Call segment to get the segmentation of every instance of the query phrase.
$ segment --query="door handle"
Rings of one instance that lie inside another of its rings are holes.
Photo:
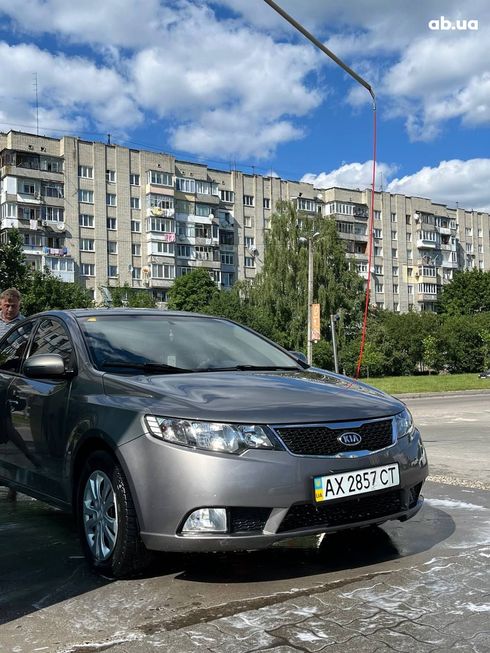
[[[13,399],[8,399],[7,402],[8,403],[11,410],[14,411],[21,407],[21,403],[18,399],[14,398],[11,398]]]

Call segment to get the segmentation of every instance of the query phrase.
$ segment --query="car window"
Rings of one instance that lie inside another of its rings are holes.
[[[24,322],[12,331],[2,341],[0,345],[0,369],[7,370],[15,372],[19,372],[33,326],[34,322]]]
[[[50,318],[45,318],[40,321],[39,326],[34,335],[29,353],[29,355],[40,354],[55,353],[61,355],[67,367],[71,367],[74,361],[73,359],[74,355],[73,348],[69,335],[64,325],[56,319]]]
[[[89,348],[92,359],[97,367],[102,368],[109,362],[130,362],[136,364],[162,364],[188,369],[214,369],[239,365],[282,366],[295,367],[295,362],[277,347],[237,324],[218,318],[183,316],[167,316],[163,312],[161,316],[127,314],[129,315],[89,316],[80,318],[79,322]]]

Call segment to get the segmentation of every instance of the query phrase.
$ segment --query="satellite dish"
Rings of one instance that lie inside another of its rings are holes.
[[[57,224],[56,222],[56,226],[59,231],[63,231],[65,230],[65,226],[64,223],[62,223],[58,222]]]

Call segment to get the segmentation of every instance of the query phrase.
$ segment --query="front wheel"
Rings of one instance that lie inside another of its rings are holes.
[[[77,514],[80,537],[85,555],[91,565],[98,571],[118,578],[131,576],[145,568],[150,563],[150,555],[140,538],[138,520],[127,482],[121,468],[115,459],[108,453],[101,451],[90,454],[80,476],[77,493]]]

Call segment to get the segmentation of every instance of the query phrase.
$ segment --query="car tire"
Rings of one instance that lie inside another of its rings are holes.
[[[107,452],[99,451],[91,454],[87,460],[80,476],[77,491],[77,517],[79,533],[84,553],[91,566],[101,574],[117,578],[131,577],[145,569],[151,561],[151,554],[145,547],[140,537],[138,520],[128,485],[121,468],[115,459]]]

